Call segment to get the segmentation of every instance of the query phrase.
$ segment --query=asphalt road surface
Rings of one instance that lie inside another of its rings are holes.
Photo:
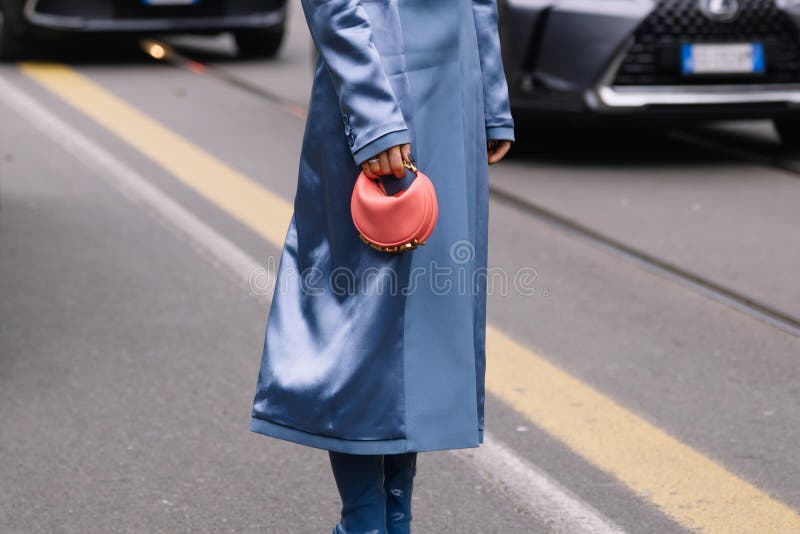
[[[287,44],[274,60],[238,61],[227,37],[172,39],[161,62],[129,46],[67,52],[57,62],[0,66],[0,532],[255,532],[308,534],[329,532],[338,519],[339,503],[325,452],[251,434],[249,418],[267,314],[269,272],[259,268],[274,266],[290,212],[311,75],[311,43],[301,15],[295,8]],[[672,130],[574,132],[544,137],[534,124],[520,124],[511,156],[492,169],[490,265],[508,278],[491,289],[489,300],[487,442],[479,449],[421,454],[414,500],[416,533],[799,533],[800,516],[800,156],[780,146],[769,124],[757,122]]]

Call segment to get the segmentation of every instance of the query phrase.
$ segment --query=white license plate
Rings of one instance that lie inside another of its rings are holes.
[[[759,74],[765,71],[764,45],[760,43],[736,43],[734,44],[682,44],[681,54],[682,72],[686,74]]]

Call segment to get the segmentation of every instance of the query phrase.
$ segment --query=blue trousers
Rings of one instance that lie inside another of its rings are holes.
[[[416,453],[385,455],[355,455],[328,451],[334,476],[342,502],[341,520],[333,530],[333,534],[410,534],[412,486],[416,470]]]

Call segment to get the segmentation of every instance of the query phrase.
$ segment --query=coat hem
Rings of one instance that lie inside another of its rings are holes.
[[[279,439],[315,448],[342,453],[367,455],[390,454],[399,454],[409,452],[418,452],[478,447],[483,441],[483,431],[478,429],[478,438],[476,442],[459,446],[443,443],[432,443],[428,446],[416,447],[410,447],[409,440],[404,438],[379,440],[350,440],[314,434],[282,425],[258,417],[252,416],[250,428],[252,432]]]

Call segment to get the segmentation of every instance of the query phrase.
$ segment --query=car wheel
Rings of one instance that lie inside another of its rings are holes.
[[[260,30],[241,30],[234,33],[240,57],[272,57],[277,53],[282,43],[285,31],[284,26],[278,29]]]
[[[8,6],[4,5],[0,9],[0,61],[14,61],[22,58],[24,48],[23,47],[21,36],[21,31],[15,21],[6,10]]]
[[[774,122],[775,127],[784,145],[791,147],[800,148],[800,120],[792,119],[775,119]]]

